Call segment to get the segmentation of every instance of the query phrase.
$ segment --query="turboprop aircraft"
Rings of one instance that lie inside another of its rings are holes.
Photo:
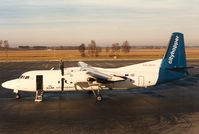
[[[20,98],[19,91],[30,92],[35,92],[36,94],[35,101],[39,102],[42,101],[42,97],[45,92],[50,92],[77,91],[81,91],[83,90],[88,91],[92,91],[95,96],[97,101],[101,101],[103,99],[100,93],[101,90],[124,89],[130,89],[142,87],[147,87],[174,80],[182,78],[188,76],[188,69],[192,67],[187,67],[184,43],[184,38],[182,33],[175,32],[172,35],[167,49],[163,59],[156,60],[142,63],[116,68],[107,68],[93,67],[83,62],[78,62],[78,67],[74,67],[64,68],[63,62],[61,63],[59,71],[52,68],[51,70],[39,70],[29,71],[22,74],[19,78],[2,83],[2,87],[9,89],[12,89],[15,94],[16,92],[16,98],[19,99]]]

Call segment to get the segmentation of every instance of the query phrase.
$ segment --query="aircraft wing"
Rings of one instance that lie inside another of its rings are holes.
[[[82,68],[89,67],[89,65],[84,62],[79,62],[77,63],[79,67],[84,67]]]
[[[127,79],[127,78],[123,76],[119,76],[115,74],[108,74],[101,71],[99,71],[95,68],[91,67],[87,64],[83,62],[78,62],[78,66],[83,68],[80,70],[87,71],[86,74],[87,74],[96,79],[98,82],[103,83],[112,82],[123,81]]]
[[[89,70],[88,69],[87,74],[93,77],[99,82],[101,83],[114,82],[126,80],[126,78],[114,75],[112,75],[100,72],[96,70]]]

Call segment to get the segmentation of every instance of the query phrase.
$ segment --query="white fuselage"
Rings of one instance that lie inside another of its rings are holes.
[[[85,72],[87,71],[82,70],[81,67],[73,67],[69,68],[64,68],[64,73],[63,77],[61,74],[61,70],[46,70],[30,71],[23,73],[21,77],[20,78],[8,81],[2,84],[2,86],[7,88],[12,89],[16,92],[20,91],[35,92],[37,87],[36,80],[36,76],[40,75],[43,77],[42,84],[43,82],[42,87],[44,92],[58,91],[62,91],[61,86],[61,79],[64,78],[64,87],[63,91],[71,91],[92,90],[97,90],[98,86],[92,85],[92,87],[88,85],[88,77],[91,77]],[[124,76],[128,78],[124,81],[114,82],[115,83],[102,84],[101,87],[103,89],[128,89],[140,87],[145,87],[152,86],[156,84],[158,79],[160,66],[160,65],[162,61],[161,59],[159,60],[151,61],[133,65],[117,68],[111,68],[103,69],[105,68],[91,67],[93,68],[110,75],[117,75]]]

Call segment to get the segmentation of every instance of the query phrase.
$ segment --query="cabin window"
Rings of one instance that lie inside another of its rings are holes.
[[[22,75],[23,76],[18,77],[21,79],[24,79],[26,77]]]
[[[65,83],[67,83],[67,80],[65,80]]]
[[[58,81],[58,85],[60,82],[61,81]]]

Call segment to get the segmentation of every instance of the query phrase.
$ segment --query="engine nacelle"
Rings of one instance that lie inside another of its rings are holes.
[[[93,82],[97,80],[91,77],[89,77],[88,76],[87,81],[92,83]]]

